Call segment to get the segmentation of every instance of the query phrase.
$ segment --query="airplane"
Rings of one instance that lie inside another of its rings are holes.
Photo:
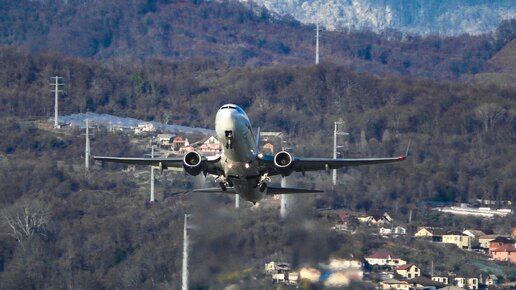
[[[219,192],[237,194],[243,198],[255,204],[267,195],[281,194],[314,193],[323,191],[295,188],[270,187],[271,177],[277,175],[288,176],[295,172],[305,172],[309,171],[337,169],[346,166],[352,166],[378,164],[404,161],[408,154],[408,146],[406,153],[398,157],[368,158],[321,158],[297,157],[286,151],[279,152],[274,155],[265,155],[259,152],[259,129],[256,138],[253,133],[250,121],[243,109],[235,104],[225,104],[218,110],[215,120],[215,126],[216,136],[223,146],[223,150],[220,155],[212,156],[203,156],[195,151],[189,152],[182,157],[162,158],[144,158],[93,156],[94,160],[139,165],[145,165],[157,167],[162,171],[169,168],[183,168],[186,173],[196,176],[202,173],[216,176],[219,186],[214,188],[195,189],[194,192]]]

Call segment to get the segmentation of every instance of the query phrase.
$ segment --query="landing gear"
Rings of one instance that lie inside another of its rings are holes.
[[[265,175],[262,175],[258,183],[258,185],[260,192],[264,192],[265,191],[267,187],[267,183],[271,181],[271,180],[267,173],[263,174]]]
[[[267,183],[266,182],[262,182],[259,187],[260,192],[264,192],[267,187]]]
[[[232,182],[231,182],[224,177],[226,176],[221,175],[216,179],[219,181],[218,183],[222,191],[225,192],[227,191],[227,187],[229,186],[233,186]]]
[[[227,131],[225,131],[225,136],[227,140],[226,147],[226,149],[233,149],[233,131],[229,130]]]

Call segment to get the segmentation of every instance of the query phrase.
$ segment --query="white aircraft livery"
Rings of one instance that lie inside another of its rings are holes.
[[[266,195],[280,194],[313,193],[322,191],[296,188],[286,188],[269,186],[272,176],[276,175],[287,176],[295,172],[304,172],[309,171],[337,169],[346,166],[353,166],[395,162],[405,160],[408,153],[408,148],[405,154],[398,157],[370,158],[317,158],[297,157],[286,151],[279,152],[274,155],[264,155],[259,152],[259,129],[256,138],[252,131],[250,122],[244,110],[233,104],[226,104],[219,109],[216,115],[215,126],[216,136],[223,146],[223,152],[216,156],[203,156],[195,151],[187,153],[183,158],[140,158],[93,156],[95,160],[130,164],[155,166],[162,170],[170,168],[183,168],[189,175],[209,174],[217,176],[219,187],[213,188],[196,189],[195,192],[222,192],[236,194],[249,201],[255,203],[260,200]]]

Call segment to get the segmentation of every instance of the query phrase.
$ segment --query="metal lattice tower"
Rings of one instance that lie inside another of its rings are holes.
[[[338,131],[338,127],[339,125],[343,125],[346,123],[342,121],[336,121],[338,122],[334,122],[334,138],[333,155],[333,159],[336,159],[337,157],[337,136],[339,135],[343,136],[347,136],[350,134],[347,132]],[[333,185],[334,187],[337,183],[337,170],[335,169],[333,169]]]

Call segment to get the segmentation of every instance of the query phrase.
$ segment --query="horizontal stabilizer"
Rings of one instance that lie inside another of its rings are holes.
[[[268,195],[281,194],[291,194],[310,193],[321,193],[324,191],[318,190],[302,189],[298,188],[294,188],[274,187],[269,187],[271,186],[267,187],[267,193]]]
[[[224,191],[219,187],[211,187],[213,188],[208,188],[196,189],[192,191],[194,192],[213,193],[221,193],[232,194],[236,194],[236,192],[234,188],[232,187],[228,187],[226,191]]]

